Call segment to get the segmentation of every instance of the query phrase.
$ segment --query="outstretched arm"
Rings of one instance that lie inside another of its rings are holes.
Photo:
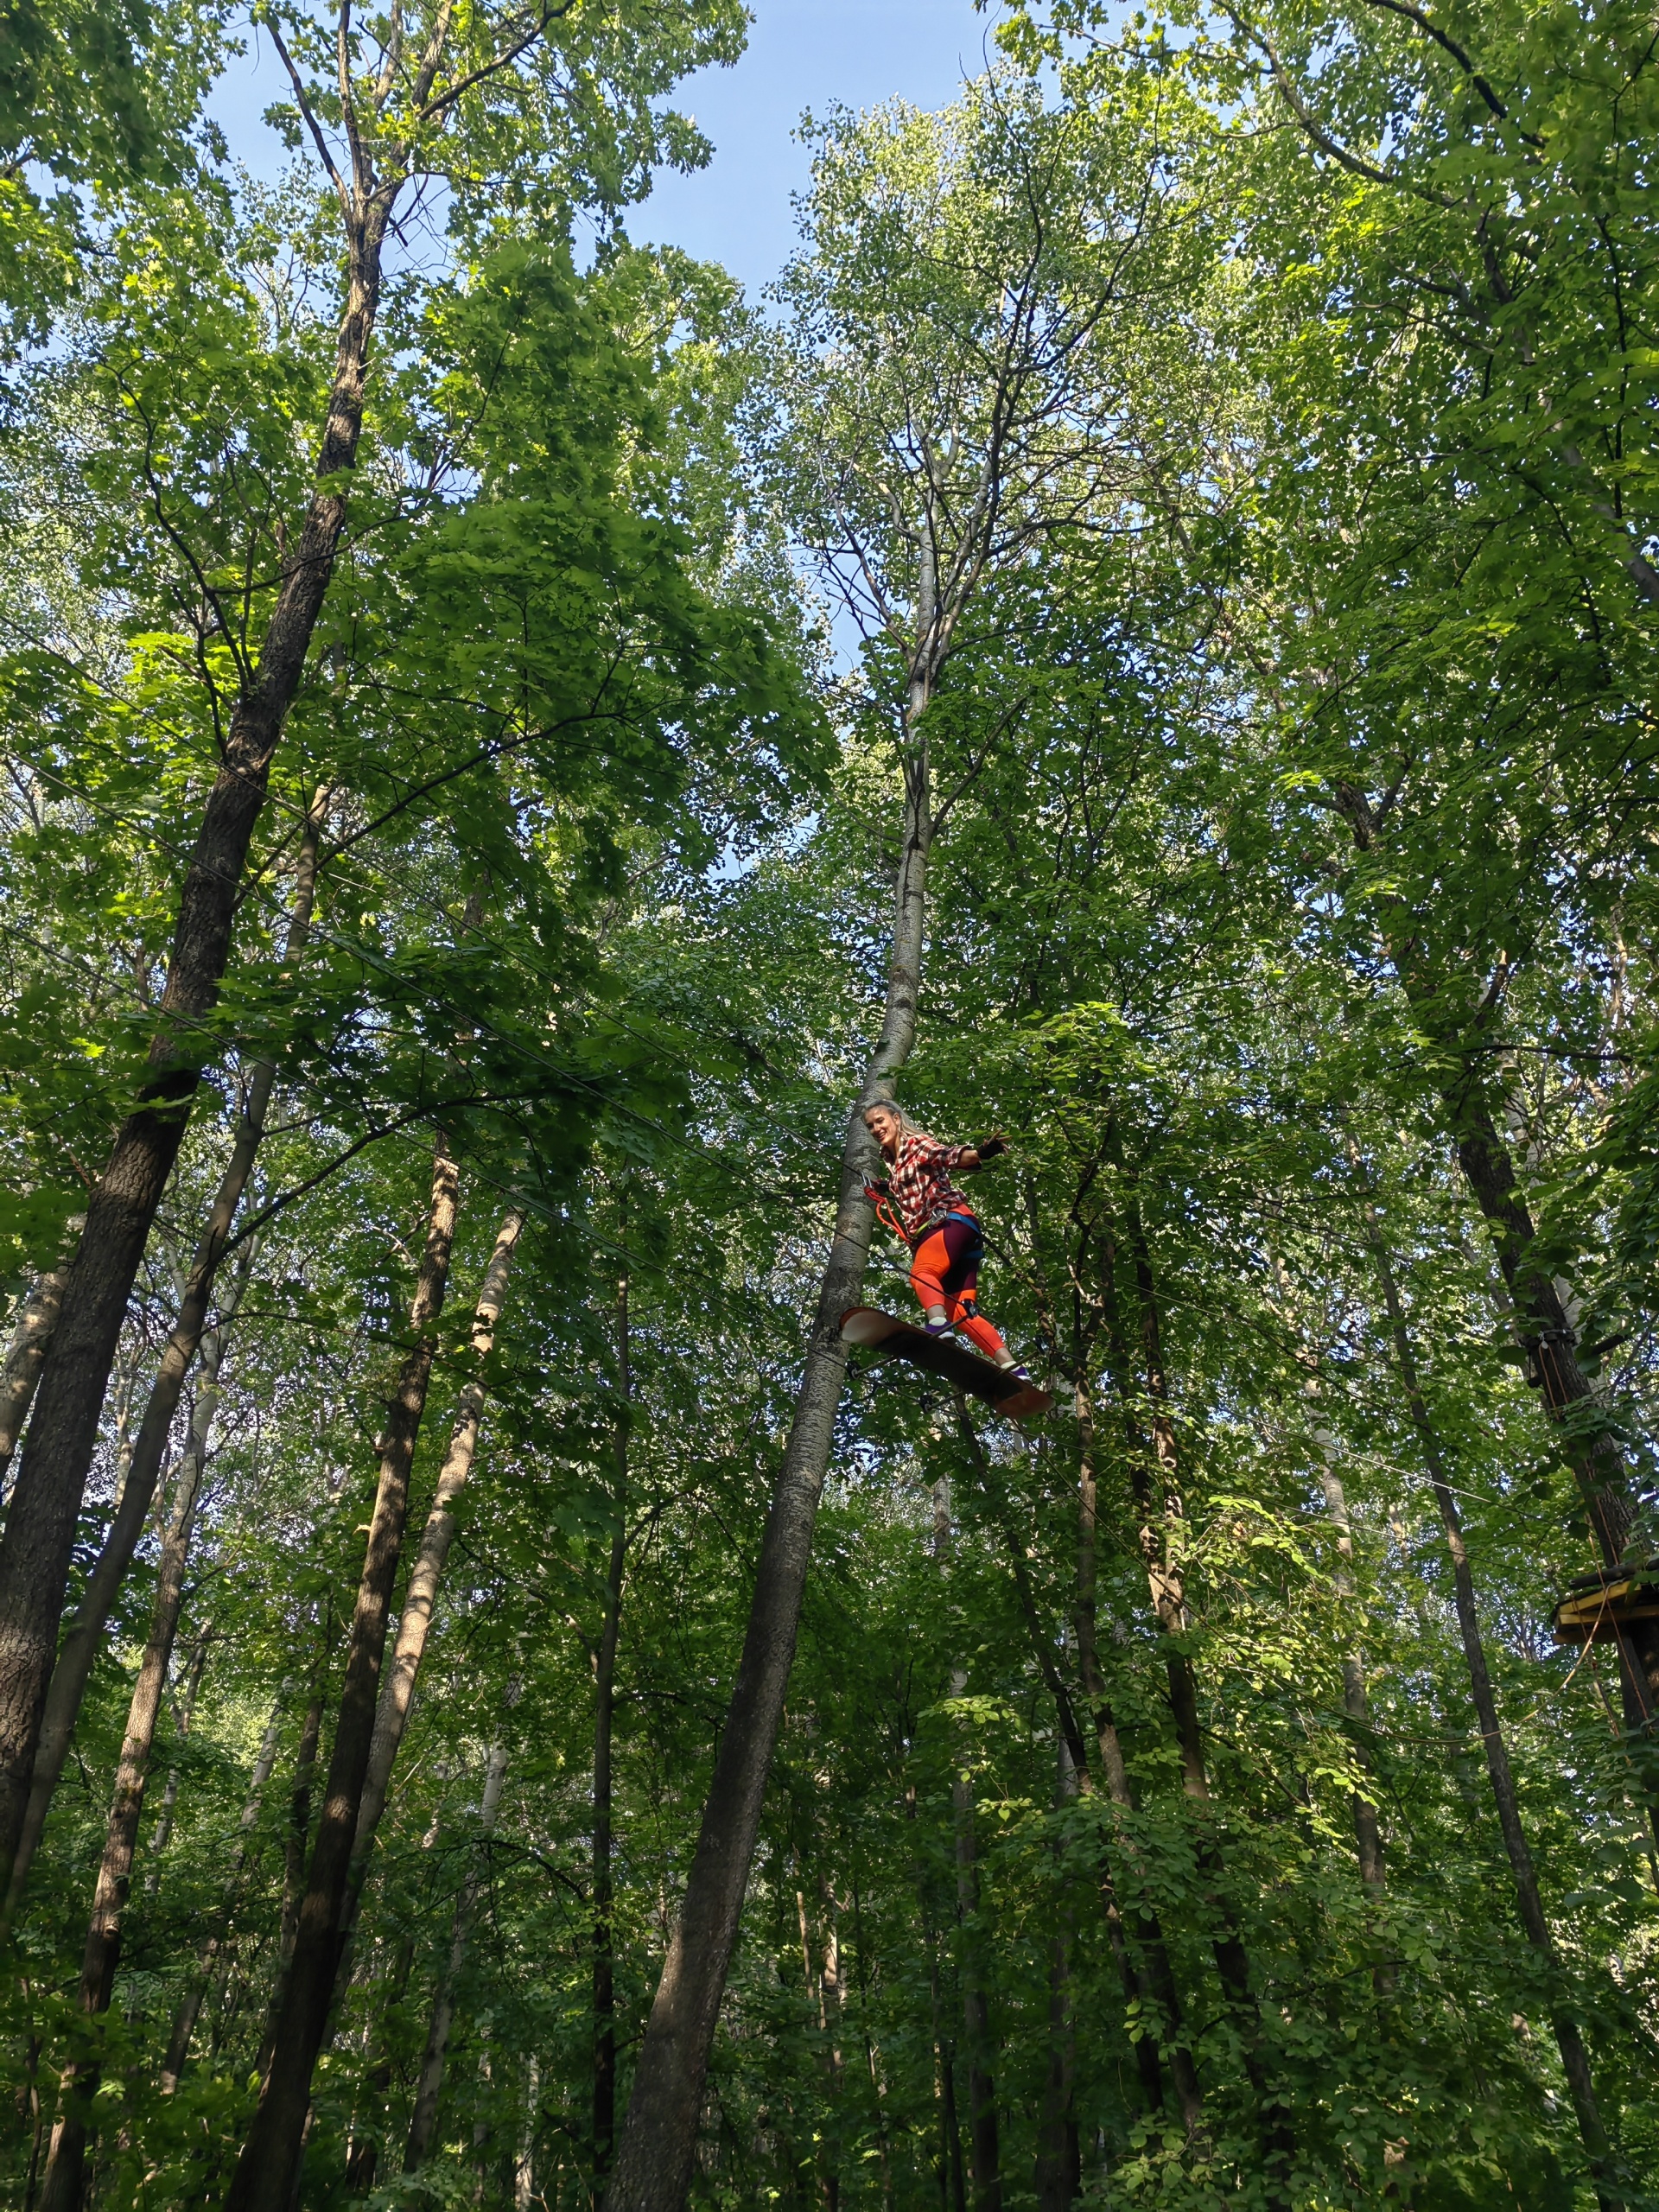
[[[991,1136],[981,1141],[976,1146],[961,1147],[957,1163],[960,1168],[971,1171],[987,1165],[1007,1151],[1007,1140],[999,1133],[994,1133]]]

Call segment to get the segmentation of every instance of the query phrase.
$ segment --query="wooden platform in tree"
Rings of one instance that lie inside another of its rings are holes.
[[[1576,1580],[1554,1609],[1551,1622],[1555,1642],[1565,1644],[1613,1642],[1623,1623],[1659,1617],[1659,1560],[1640,1567],[1603,1568]]]

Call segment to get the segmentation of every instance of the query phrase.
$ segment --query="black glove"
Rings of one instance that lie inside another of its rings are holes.
[[[979,1141],[975,1147],[981,1163],[983,1164],[1006,1153],[1008,1149],[1007,1140],[999,1133],[995,1133],[990,1136]]]
[[[874,1185],[868,1183],[864,1184],[864,1195],[873,1205],[890,1195],[890,1185],[884,1179]]]

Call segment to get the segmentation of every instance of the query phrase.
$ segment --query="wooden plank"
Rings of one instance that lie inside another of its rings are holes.
[[[1052,1394],[979,1357],[950,1338],[931,1336],[877,1309],[860,1306],[850,1309],[842,1316],[841,1334],[848,1344],[886,1353],[953,1382],[1014,1420],[1028,1420],[1040,1415],[1052,1404]]]

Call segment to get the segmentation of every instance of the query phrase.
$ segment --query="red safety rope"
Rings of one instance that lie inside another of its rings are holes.
[[[870,1197],[878,1219],[896,1237],[908,1247],[909,1241],[898,1217],[889,1206],[887,1199],[867,1186],[867,1195]]]

